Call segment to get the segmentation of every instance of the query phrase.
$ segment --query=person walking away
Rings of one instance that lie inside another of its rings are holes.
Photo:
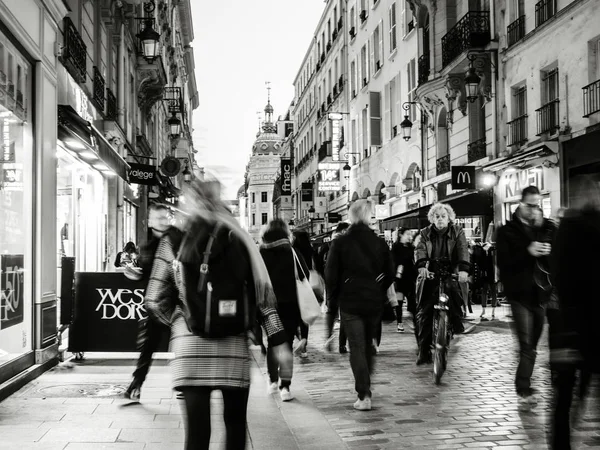
[[[470,267],[467,243],[463,229],[453,224],[456,217],[452,206],[442,203],[434,203],[427,214],[431,225],[421,230],[419,242],[415,250],[416,266],[419,272],[419,277],[417,290],[422,293],[418,301],[417,319],[419,330],[419,353],[416,365],[432,363],[431,349],[433,336],[433,329],[434,307],[438,299],[437,282],[430,278],[430,273],[434,273],[442,268],[439,259],[448,260],[450,270],[458,273],[458,280],[447,280],[446,291],[450,300],[449,318],[454,334],[460,334],[465,331],[462,323],[461,312],[462,297],[458,283],[465,283],[468,279],[468,271]]]
[[[414,248],[411,243],[411,234],[409,230],[400,226],[397,231],[397,239],[391,249],[396,270],[395,282],[394,283],[398,301],[398,306],[396,310],[397,320],[397,331],[401,333],[405,332],[402,320],[402,311],[404,299],[407,303],[407,310],[413,315],[414,333],[418,340],[418,328],[416,325],[416,314],[415,287],[417,275],[414,262]]]
[[[291,353],[296,331],[301,322],[301,318],[296,287],[296,272],[302,280],[305,273],[308,274],[308,268],[302,256],[297,254],[300,265],[296,264],[290,240],[290,232],[286,223],[280,219],[273,219],[267,226],[262,237],[263,244],[259,248],[269,274],[277,300],[277,311],[284,327],[287,339],[287,344]],[[289,401],[293,399],[290,389],[293,366],[287,374],[280,373],[279,361],[273,347],[269,345],[267,352],[267,365],[269,377],[268,393],[272,394],[279,391],[282,401]]]
[[[170,236],[164,236],[159,243],[146,296],[146,308],[150,316],[167,326],[171,324],[170,351],[175,354],[171,364],[174,388],[185,395],[185,450],[209,450],[211,431],[210,397],[213,390],[221,390],[223,399],[223,415],[226,432],[226,449],[241,450],[245,448],[247,424],[246,419],[250,380],[250,353],[247,333],[257,312],[267,333],[270,344],[279,356],[280,370],[284,379],[289,378],[292,356],[288,348],[286,333],[275,308],[276,300],[267,270],[258,249],[252,239],[240,226],[221,199],[220,187],[217,183],[197,180],[184,186],[185,210],[185,233],[179,250]]]
[[[141,246],[138,261],[138,267],[128,267],[125,271],[125,276],[133,280],[143,280],[147,288],[157,248],[161,237],[169,235],[172,240],[177,243],[181,241],[182,234],[177,228],[170,226],[169,209],[165,205],[153,203],[149,206],[148,219],[148,227],[151,231],[151,238],[147,243]],[[139,321],[139,328],[137,342],[140,353],[131,383],[123,395],[126,399],[139,400],[141,395],[141,389],[149,371],[153,355],[157,350],[162,336],[168,332],[169,328],[148,317]],[[177,398],[182,398],[179,394]]]
[[[542,305],[548,295],[536,284],[534,277],[536,266],[541,258],[547,258],[551,251],[551,245],[547,237],[555,231],[555,225],[541,216],[540,202],[541,198],[539,189],[533,185],[522,190],[520,204],[510,221],[499,229],[497,235],[497,259],[500,278],[508,301],[511,306],[516,337],[519,345],[519,360],[515,380],[515,385],[520,409],[526,411],[538,404],[534,389],[531,388],[531,380],[537,353],[537,345],[544,325],[544,309]]]
[[[489,300],[491,300],[491,320],[495,320],[495,309],[497,305],[497,286],[495,264],[496,247],[494,243],[490,242],[484,243],[475,243],[473,246],[473,252],[471,256],[471,261],[473,269],[473,285],[472,287],[473,295],[479,297],[481,302],[482,310],[480,317],[481,322],[490,320],[486,316],[486,308]]]
[[[591,376],[598,378],[600,371],[600,358],[598,354],[597,346],[600,341],[600,328],[597,323],[600,312],[596,274],[600,273],[600,185],[590,179],[585,179],[574,191],[573,200],[574,208],[566,211],[558,229],[552,250],[553,272],[557,290],[561,321],[559,329],[551,324],[550,333],[558,344],[550,348],[550,365],[557,374],[550,446],[551,450],[571,450],[570,429],[571,420],[570,413],[575,383],[578,375],[579,379],[581,403],[585,402]],[[600,413],[600,404],[596,402],[596,418]]]
[[[313,248],[311,244],[309,235],[306,231],[298,230],[293,232],[293,243],[292,245],[297,254],[302,256],[303,259],[309,270],[313,270],[314,252]],[[307,348],[307,343],[309,331],[309,325],[300,320],[299,326],[300,330],[299,342],[295,350],[296,353],[299,353],[301,358],[305,358],[308,357]]]
[[[394,280],[394,269],[391,253],[385,241],[377,236],[369,226],[372,207],[371,202],[366,200],[358,200],[350,206],[349,215],[351,225],[346,234],[333,241],[329,253],[325,270],[326,278],[327,295],[330,302],[327,317],[328,332],[330,337],[333,331],[333,323],[339,309],[341,313],[341,321],[347,335],[350,348],[350,363],[355,380],[355,389],[359,397],[353,405],[355,409],[365,411],[371,409],[371,376],[374,366],[374,341],[380,321],[387,290]]]

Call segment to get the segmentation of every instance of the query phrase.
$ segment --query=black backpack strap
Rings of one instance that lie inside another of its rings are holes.
[[[211,250],[215,239],[221,226],[221,222],[217,222],[213,230],[210,234],[206,248],[203,254],[203,259],[199,271],[200,273],[197,292],[203,292],[205,288],[207,275],[209,271],[209,266],[208,264],[211,253]]]

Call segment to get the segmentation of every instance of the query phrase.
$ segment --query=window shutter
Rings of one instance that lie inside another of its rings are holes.
[[[373,39],[374,41],[374,37],[373,34],[371,38],[368,42],[369,48],[368,46],[369,53],[368,51],[368,56],[370,64],[370,65],[367,66],[370,67],[370,71],[368,74],[367,79],[369,80],[374,73],[375,73],[374,66],[375,62],[374,61],[374,45]]]
[[[381,97],[380,92],[370,92],[369,110],[370,114],[370,145],[378,146],[382,146],[381,129]]]
[[[402,32],[402,36],[405,36],[406,34],[407,23],[406,22],[406,1],[404,0],[400,0],[401,4],[401,20]]]
[[[385,87],[384,103],[383,107],[384,113],[384,119],[383,128],[386,134],[385,141],[391,138],[390,111],[391,98],[390,91],[390,87],[393,82],[393,79],[391,82],[386,84]]]
[[[396,79],[395,86],[395,99],[391,100],[395,102],[395,109],[396,113],[395,115],[396,119],[396,123],[392,125],[398,125],[404,120],[404,116],[403,111],[401,105],[402,96],[401,81],[401,77],[399,72],[395,79]],[[397,131],[400,132],[400,130]]]
[[[379,48],[379,54],[380,62],[381,66],[383,66],[384,60],[384,42],[383,44],[384,38],[383,39],[384,33],[384,27],[383,20],[384,19],[380,20],[378,28],[379,28],[379,44],[378,42]]]

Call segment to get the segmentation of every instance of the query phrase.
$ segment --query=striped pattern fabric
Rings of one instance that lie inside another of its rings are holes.
[[[245,334],[220,338],[202,338],[189,331],[181,305],[185,303],[181,293],[187,292],[183,286],[176,286],[174,276],[173,263],[175,256],[172,244],[168,238],[163,238],[158,246],[145,300],[146,309],[153,318],[171,327],[170,351],[174,353],[174,358],[171,362],[173,381],[173,388],[177,390],[185,386],[200,386],[246,388],[250,386],[250,356],[248,339]],[[285,332],[276,310],[272,308],[262,308],[260,312],[261,320],[270,341],[274,345],[285,342]],[[178,277],[180,282],[184,279]]]

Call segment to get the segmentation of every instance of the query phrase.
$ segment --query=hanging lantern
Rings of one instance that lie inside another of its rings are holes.
[[[466,97],[468,101],[472,103],[478,98],[479,94],[479,86],[481,79],[476,73],[475,69],[473,67],[469,67],[465,77],[465,83]]]
[[[403,136],[403,139],[406,141],[410,140],[411,136],[411,131],[413,123],[409,120],[409,116],[405,114],[405,117],[403,121],[402,121],[400,125]]]
[[[173,139],[177,139],[181,133],[181,120],[177,117],[175,112],[173,112],[171,117],[167,120],[170,130],[170,134],[172,138]]]
[[[158,56],[158,46],[160,38],[160,34],[153,28],[153,19],[145,19],[144,22],[144,29],[139,33],[135,36],[140,40],[142,51],[143,57],[151,64]]]

